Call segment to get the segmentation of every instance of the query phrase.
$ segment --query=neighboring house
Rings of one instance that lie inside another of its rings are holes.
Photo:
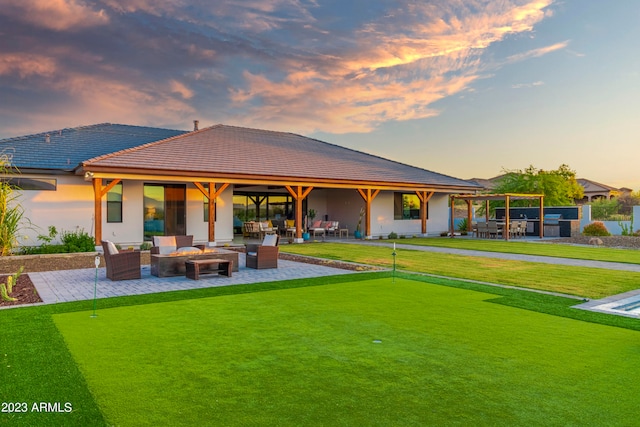
[[[491,192],[495,189],[500,179],[501,179],[506,175],[502,174],[492,178],[487,179],[481,178],[473,178],[468,180],[468,181],[481,187],[481,190]]]
[[[580,177],[577,181],[584,189],[584,195],[583,199],[575,201],[579,203],[587,203],[597,199],[605,199],[609,200],[612,198],[618,197],[622,195],[630,193],[633,190],[626,188],[616,188]]]
[[[197,242],[223,243],[233,240],[234,226],[243,221],[296,219],[296,241],[301,241],[304,213],[311,209],[319,213],[318,218],[337,221],[352,234],[358,222],[360,209],[364,207],[363,233],[368,239],[392,233],[412,235],[438,234],[448,229],[448,194],[461,192],[468,193],[480,189],[477,184],[291,133],[218,125],[192,132],[112,124],[99,124],[1,140],[0,147],[20,173],[15,178],[22,191],[20,200],[26,215],[38,228],[26,231],[22,244],[34,246],[37,234],[42,234],[50,224],[67,231],[82,229],[94,235],[97,241],[107,239],[125,245],[136,245],[156,234],[193,234]]]

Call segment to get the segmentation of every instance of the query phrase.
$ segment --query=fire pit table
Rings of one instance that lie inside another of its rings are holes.
[[[232,261],[233,271],[238,272],[238,253],[235,251],[215,248],[217,249],[207,249],[202,252],[174,253],[165,255],[157,254],[151,254],[151,274],[158,277],[186,276],[186,271],[185,262],[188,260],[199,260],[220,259]]]

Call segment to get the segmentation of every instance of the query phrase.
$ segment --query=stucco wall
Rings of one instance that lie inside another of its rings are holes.
[[[393,231],[400,235],[421,235],[421,220],[394,220],[393,191],[381,191],[373,201],[371,212],[371,234],[373,238],[386,237]],[[327,209],[330,214],[328,219],[340,221],[341,228],[347,227],[351,236],[355,230],[359,216],[360,208],[366,205],[356,190],[330,190],[327,197]],[[448,229],[448,196],[441,194],[435,194],[429,202],[429,218],[427,222],[427,235],[437,235]],[[361,228],[364,234],[364,220]]]
[[[33,227],[24,227],[19,239],[20,245],[38,245],[37,235],[47,233],[47,227],[53,225],[59,230],[73,231],[81,229],[94,236],[94,196],[91,182],[84,181],[83,177],[57,175],[57,191],[20,191],[19,200],[25,211],[24,218],[31,220]],[[106,223],[106,197],[102,201],[103,216],[102,237],[123,245],[139,245],[143,239],[144,217],[143,182],[123,180],[123,223]],[[339,221],[341,228],[348,228],[351,236],[356,230],[360,209],[366,205],[355,189],[312,190],[308,200],[308,208],[317,210],[317,219],[324,219],[326,214],[330,220]],[[409,236],[421,234],[421,220],[394,220],[393,191],[383,191],[373,200],[371,215],[371,238],[386,237],[392,232]],[[205,243],[208,239],[208,227],[204,217],[202,193],[192,184],[187,183],[187,234],[192,234],[196,243]],[[217,245],[233,240],[233,186],[229,186],[218,199],[215,232]],[[437,235],[448,229],[448,196],[443,194],[435,194],[429,202],[429,218],[427,222],[427,235]],[[30,175],[34,177],[51,177]]]
[[[42,243],[37,240],[37,236],[41,234],[48,235],[48,226],[55,226],[59,232],[64,231],[74,231],[82,229],[93,235],[94,212],[93,205],[93,189],[90,183],[86,183],[82,177],[72,176],[56,176],[57,182],[57,191],[38,191],[22,190],[18,191],[18,201],[24,209],[22,228],[18,241],[20,245],[36,246]],[[51,176],[37,175],[22,175],[31,178],[51,178]],[[31,226],[28,222],[27,219],[31,221]]]
[[[36,191],[20,190],[18,200],[24,209],[23,226],[19,238],[19,245],[34,246],[42,243],[36,237],[41,234],[48,234],[48,226],[55,226],[59,233],[63,231],[75,231],[81,229],[94,236],[94,199],[92,183],[85,181],[82,177],[61,175],[57,177],[57,191]],[[111,240],[122,245],[139,245],[143,240],[144,213],[143,200],[143,182],[123,180],[123,223],[106,223],[106,197],[102,201],[103,217],[102,238]],[[203,243],[208,241],[208,227],[204,219],[203,194],[192,184],[187,184],[187,234],[193,234],[196,242]],[[233,208],[232,203],[233,189],[230,185],[217,200],[216,240],[219,244],[233,240]],[[23,175],[26,177],[51,178],[51,176]],[[60,243],[58,239],[52,243]],[[31,221],[30,226],[27,219]]]

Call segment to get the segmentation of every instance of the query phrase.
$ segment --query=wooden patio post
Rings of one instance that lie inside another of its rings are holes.
[[[543,202],[544,196],[540,196],[539,200],[540,210],[539,208],[540,213],[539,230],[539,236],[541,240],[544,236],[544,228],[543,230],[544,224],[544,207]]]
[[[297,243],[302,243],[302,223],[303,219],[302,204],[303,201],[309,194],[313,189],[313,186],[309,186],[305,190],[303,186],[297,186],[293,187],[289,185],[284,186],[294,199],[296,202],[295,214],[296,232],[296,236],[295,238]]]
[[[469,199],[466,200],[467,206],[467,233],[472,232],[472,221],[473,217],[472,216],[472,201]]]
[[[358,192],[365,201],[366,208],[365,235],[365,239],[372,239],[371,230],[371,223],[370,219],[371,215],[371,204],[373,200],[379,193],[381,189],[377,189],[372,192],[372,189],[367,189],[365,190],[361,189],[357,189]]]
[[[95,241],[96,245],[100,245],[102,238],[102,197],[108,193],[111,189],[121,181],[121,179],[115,179],[108,184],[105,188],[102,188],[102,178],[93,178],[94,198],[94,212],[95,234]]]
[[[220,195],[230,184],[228,183],[223,183],[219,189],[216,189],[216,182],[208,182],[208,189],[198,182],[194,182],[194,184],[203,194],[207,198],[209,202],[208,221],[208,242],[215,242],[215,204],[216,200]]]
[[[455,195],[451,195],[450,198],[450,214],[449,233],[451,238],[454,238],[454,231],[455,223],[454,219],[455,205]]]
[[[100,246],[102,238],[102,207],[101,202],[102,196],[101,192],[102,186],[102,178],[93,178],[94,198],[94,204],[95,244]]]
[[[505,240],[509,240],[510,220],[510,196],[506,194],[505,199],[505,229],[503,229],[503,237]]]
[[[433,196],[434,192],[420,191],[415,191],[420,201],[420,210],[421,226],[422,234],[425,235],[427,234],[427,212],[428,206],[427,204],[431,197]]]

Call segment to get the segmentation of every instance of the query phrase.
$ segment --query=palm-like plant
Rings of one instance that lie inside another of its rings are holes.
[[[23,208],[17,201],[17,196],[13,188],[7,179],[0,179],[0,256],[10,255],[13,249],[17,244],[17,237],[20,230],[23,216]],[[9,173],[9,158],[3,153],[0,157],[0,175],[6,177]]]

